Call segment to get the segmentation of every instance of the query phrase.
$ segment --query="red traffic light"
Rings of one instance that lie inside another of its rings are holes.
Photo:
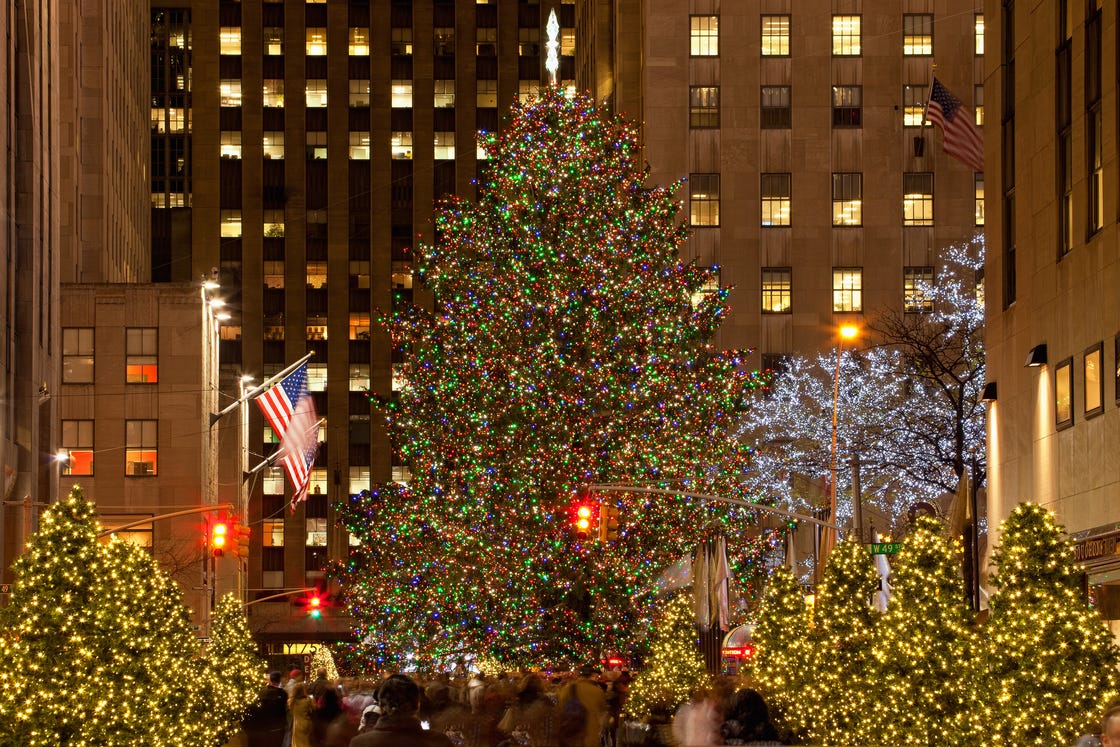
[[[319,619],[322,614],[322,599],[318,594],[314,594],[307,599],[307,612],[310,617],[314,619]]]
[[[576,539],[581,540],[585,540],[597,534],[598,529],[599,507],[594,504],[582,503],[575,506],[573,522],[573,529]]]
[[[209,541],[211,552],[214,557],[222,557],[227,541],[228,531],[228,526],[223,522],[218,522],[211,525]]]

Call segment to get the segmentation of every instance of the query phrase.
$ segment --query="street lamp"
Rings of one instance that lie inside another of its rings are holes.
[[[845,340],[854,340],[859,334],[859,327],[852,324],[846,324],[839,327],[836,348],[836,364],[834,378],[832,418],[831,428],[830,475],[830,507],[829,519],[834,522],[837,512],[837,435],[839,388],[843,345]],[[835,540],[835,530],[826,526],[823,531],[827,533],[828,541],[822,542],[823,547],[819,557],[819,562],[823,563]]]

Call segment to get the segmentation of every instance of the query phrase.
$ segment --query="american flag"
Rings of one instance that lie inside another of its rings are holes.
[[[307,382],[308,366],[305,362],[256,398],[257,402],[270,426],[279,439],[284,469],[293,487],[292,506],[307,496],[312,468],[318,450],[318,421],[312,397],[308,393]]]
[[[973,171],[984,172],[984,160],[983,137],[971,114],[953,94],[934,77],[926,115],[928,120],[941,128],[943,133],[943,148],[945,152],[970,167]]]

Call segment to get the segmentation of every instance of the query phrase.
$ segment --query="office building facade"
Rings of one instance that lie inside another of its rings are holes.
[[[714,0],[580,0],[577,6],[577,83],[640,124],[650,180],[664,184],[681,180],[682,217],[693,227],[685,252],[701,264],[720,266],[720,284],[731,288],[732,314],[717,340],[723,346],[757,348],[756,365],[780,365],[781,355],[811,354],[834,345],[836,327],[882,308],[922,310],[920,283],[933,275],[944,247],[973,237],[984,225],[984,177],[941,151],[941,133],[920,125],[933,74],[983,121],[984,14],[979,0],[832,1],[739,3]]]
[[[986,2],[991,42],[985,71],[993,124],[985,134],[992,199],[988,224],[987,301],[988,375],[995,399],[989,405],[989,514],[994,543],[998,542],[998,523],[1023,501],[1036,502],[1054,511],[1076,542],[1077,558],[1086,564],[1088,588],[1115,629],[1120,630],[1120,469],[1116,457],[1120,410],[1120,300],[1114,290],[1120,279],[1120,171],[1116,139],[1120,80],[1116,6],[1096,0],[1050,0],[1042,3]]]

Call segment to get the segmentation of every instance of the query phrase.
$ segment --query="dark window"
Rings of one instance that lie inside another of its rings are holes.
[[[860,127],[862,122],[862,88],[858,86],[832,86],[832,121],[833,127]]]
[[[791,127],[791,88],[787,86],[763,86],[761,90],[761,106],[760,125],[762,129],[787,129]]]
[[[716,86],[693,86],[689,88],[690,104],[690,127],[694,129],[713,128],[718,128],[720,123],[720,88]]]

